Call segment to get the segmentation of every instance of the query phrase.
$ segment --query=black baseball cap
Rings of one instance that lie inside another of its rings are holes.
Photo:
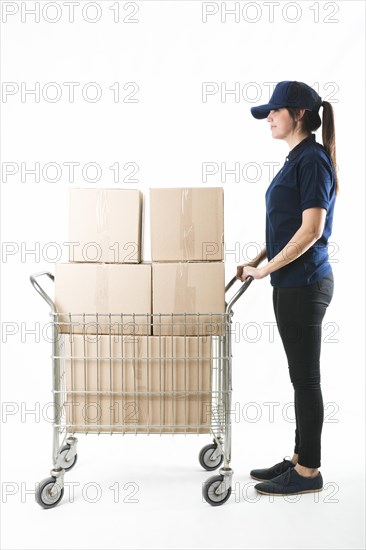
[[[257,119],[261,119],[266,118],[272,109],[278,109],[284,107],[297,108],[301,108],[312,111],[318,112],[322,103],[322,99],[313,88],[302,82],[294,81],[281,81],[276,85],[268,104],[263,105],[250,108],[252,115]]]

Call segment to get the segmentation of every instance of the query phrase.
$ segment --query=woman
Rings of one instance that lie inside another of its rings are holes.
[[[324,315],[333,295],[333,276],[327,250],[328,239],[331,234],[335,199],[338,189],[336,173],[335,138],[333,110],[331,104],[325,101],[309,86],[301,82],[284,81],[277,84],[268,104],[251,108],[252,115],[258,119],[267,118],[273,138],[286,141],[290,150],[283,167],[271,182],[266,193],[266,246],[254,260],[237,268],[237,278],[243,281],[250,275],[255,279],[261,279],[269,275],[273,289],[273,305],[278,328],[287,358],[290,378],[293,385],[296,422],[294,455],[290,461],[286,459],[270,468],[251,470],[250,475],[261,482],[254,485],[258,492],[273,495],[295,494],[322,491],[323,480],[319,470],[321,454],[321,436],[324,414],[320,377],[321,326]],[[322,125],[323,146],[316,142],[313,132]],[[257,267],[266,257],[269,262],[261,267]],[[321,121],[319,114],[319,107],[323,108]]]

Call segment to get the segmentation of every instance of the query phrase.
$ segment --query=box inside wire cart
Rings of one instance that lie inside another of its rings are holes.
[[[111,332],[107,334],[74,334],[71,329],[66,335],[63,320],[63,331],[58,333],[58,344],[55,359],[59,361],[60,389],[62,408],[61,428],[74,433],[195,433],[199,434],[210,433],[214,423],[223,421],[217,413],[219,404],[222,400],[222,378],[225,372],[226,355],[223,337],[214,335],[178,336],[123,335]],[[222,314],[222,334],[225,334],[226,314]],[[69,315],[71,328],[73,315]],[[55,324],[59,315],[55,313]]]

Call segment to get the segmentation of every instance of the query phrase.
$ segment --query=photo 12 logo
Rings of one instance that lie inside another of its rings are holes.
[[[69,503],[73,503],[77,499],[81,499],[88,504],[96,504],[103,499],[118,504],[135,504],[139,503],[139,497],[140,485],[134,481],[129,481],[125,482],[115,481],[112,485],[105,487],[94,481],[90,481],[86,483],[74,482],[68,480],[64,482],[64,489],[66,498]],[[24,504],[28,504],[34,501],[34,496],[36,492],[38,484],[28,484],[23,481],[3,481],[1,485],[1,500],[4,505],[15,500]]]
[[[35,103],[57,103],[61,102],[73,104],[74,103],[83,102],[94,104],[106,99],[115,103],[127,103],[131,104],[139,103],[138,93],[140,88],[136,82],[127,82],[123,83],[115,82],[111,85],[105,85],[95,81],[86,83],[71,81],[61,82],[21,82],[9,81],[7,82],[2,82],[1,91],[1,102],[5,103],[19,101],[22,103],[30,102]]]
[[[201,99],[202,103],[214,102],[225,103],[240,103],[245,102],[251,104],[255,104],[260,102],[267,103],[275,88],[277,82],[258,82],[252,81],[243,83],[239,81],[232,82],[204,81],[201,87]],[[327,82],[323,83],[315,82],[311,86],[322,98],[322,100],[332,103],[339,103],[337,95],[339,91],[339,86],[337,82]]]
[[[84,22],[87,24],[94,24],[98,23],[104,19],[117,23],[139,23],[139,17],[140,5],[135,2],[122,2],[118,0],[114,2],[103,1],[97,2],[73,1],[57,2],[3,1],[0,3],[1,15],[1,20],[3,24],[10,23],[19,22],[23,24],[30,23],[38,23],[55,24],[59,22],[67,23]]]
[[[269,182],[273,179],[281,164],[275,161],[266,161],[259,163],[255,161],[249,161],[244,163],[239,161],[230,162],[224,161],[219,162],[211,161],[202,162],[202,170],[201,175],[202,183],[212,182],[214,180],[224,184],[231,182],[240,183],[256,183],[264,179],[265,182]]]
[[[114,184],[126,183],[133,185],[139,183],[138,174],[140,168],[138,163],[134,162],[129,162],[121,163],[117,161],[113,162],[110,166],[103,165],[99,162],[91,161],[86,163],[82,163],[77,161],[47,162],[5,161],[1,163],[1,174],[3,183],[58,183],[73,184],[80,181],[90,184],[95,184],[99,182],[104,178],[110,179],[112,175]]]
[[[339,23],[338,14],[340,9],[338,3],[334,2],[286,2],[268,1],[260,2],[256,1],[244,2],[240,1],[232,2],[227,1],[223,2],[202,2],[201,21],[206,24],[211,22],[252,24],[257,23],[277,23],[282,22],[288,24],[295,24],[305,20],[310,22],[330,24]]]

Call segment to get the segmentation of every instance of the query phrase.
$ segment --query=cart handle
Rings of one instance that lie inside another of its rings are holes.
[[[231,313],[232,309],[233,306],[236,302],[242,295],[247,289],[253,280],[253,276],[248,276],[243,283],[239,289],[236,293],[226,305],[226,313]],[[231,288],[238,279],[237,279],[235,275],[231,280],[226,286],[225,289],[225,293]]]
[[[46,275],[53,281],[54,281],[54,275],[49,272],[43,271],[44,272],[39,272],[30,276],[30,280],[32,285],[35,289],[42,297],[47,303],[50,306],[53,313],[56,311],[56,307],[54,302],[52,300],[42,288],[36,279],[41,276]]]

